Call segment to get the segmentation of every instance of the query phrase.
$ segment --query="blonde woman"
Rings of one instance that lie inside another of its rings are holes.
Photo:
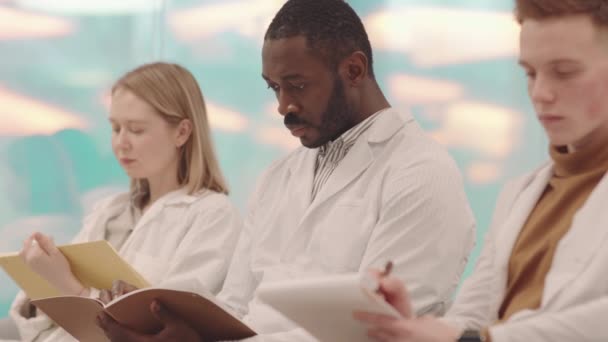
[[[112,147],[117,160],[131,179],[130,191],[101,201],[85,220],[83,230],[75,237],[75,242],[105,239],[153,285],[170,284],[172,288],[217,292],[222,285],[241,226],[241,221],[235,209],[226,196],[228,191],[214,152],[203,96],[196,81],[189,71],[176,64],[155,63],[139,67],[119,79],[112,89],[112,102],[109,118],[112,128]],[[58,250],[49,237],[36,233],[25,241],[21,255],[34,270],[67,295],[98,296],[98,290],[86,288],[74,277],[65,258]],[[10,314],[17,325],[22,341],[73,341],[70,335],[56,326],[41,312],[35,312],[24,294],[20,293],[13,303]]]

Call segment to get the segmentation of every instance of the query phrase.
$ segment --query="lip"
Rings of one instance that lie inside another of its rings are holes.
[[[565,119],[563,117],[551,114],[543,114],[538,117],[541,122],[545,124],[550,124],[559,122]]]
[[[309,126],[303,125],[287,125],[286,127],[290,130],[291,134],[296,137],[300,137],[304,135],[305,131],[308,127]]]
[[[129,165],[133,163],[134,161],[135,163],[135,159],[124,158],[120,158],[119,160],[120,164],[125,165]]]

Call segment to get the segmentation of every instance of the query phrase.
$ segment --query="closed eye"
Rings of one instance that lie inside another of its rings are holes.
[[[534,79],[536,77],[536,73],[531,71],[526,71],[526,76],[530,79]]]
[[[304,83],[300,83],[302,84],[290,84],[290,87],[297,90],[304,90],[306,86]]]
[[[275,92],[277,92],[279,89],[280,88],[279,85],[272,83],[268,83],[267,86],[268,89],[272,89]]]
[[[557,78],[564,79],[566,79],[575,76],[577,72],[575,69],[575,71],[569,70],[555,70],[554,73],[555,74]]]

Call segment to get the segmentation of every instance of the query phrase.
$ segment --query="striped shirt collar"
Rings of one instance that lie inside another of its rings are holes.
[[[368,128],[372,126],[374,122],[379,115],[387,109],[383,109],[373,114],[372,115],[342,134],[342,135],[333,141],[330,141],[324,145],[319,148],[319,155],[323,156],[327,155],[330,151],[344,148],[348,149],[353,146],[356,141]]]
[[[329,178],[338,165],[344,158],[356,141],[365,131],[371,127],[377,118],[384,110],[382,110],[372,115],[343,134],[339,138],[320,147],[316,158],[314,170],[312,194],[313,201],[317,194]]]

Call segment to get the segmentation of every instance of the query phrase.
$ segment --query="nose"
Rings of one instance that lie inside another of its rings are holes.
[[[114,139],[115,145],[116,148],[120,150],[128,150],[130,147],[130,143],[129,139],[127,135],[127,131],[124,129],[120,129],[118,133],[115,133]]]
[[[538,103],[544,103],[551,102],[555,99],[555,95],[549,80],[543,77],[537,76],[537,78],[531,81],[529,92],[530,92],[530,96],[533,102]]]
[[[297,112],[301,109],[296,103],[293,97],[289,96],[286,92],[281,89],[277,94],[278,106],[278,112],[283,116],[291,112]]]

